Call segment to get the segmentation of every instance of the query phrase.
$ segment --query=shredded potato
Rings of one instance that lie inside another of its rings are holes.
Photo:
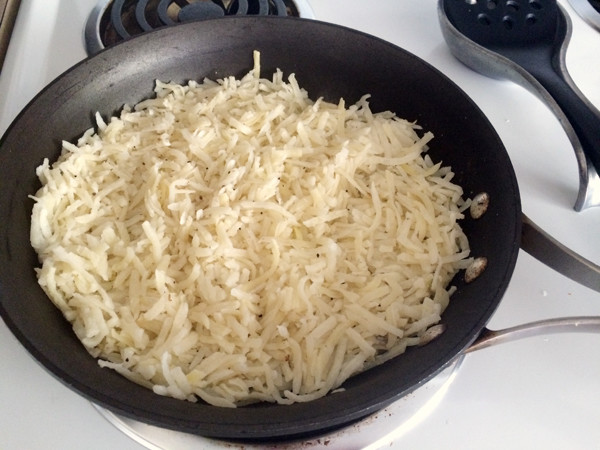
[[[425,153],[432,133],[417,134],[419,127],[388,112],[372,113],[366,96],[353,106],[311,100],[291,74],[286,81],[279,70],[269,79],[260,78],[259,54],[255,54],[255,68],[243,78],[178,84],[157,82],[154,97],[129,108],[106,122],[97,114],[97,132],[90,129],[75,144],[64,142],[61,157],[52,165],[46,159],[36,172],[43,185],[34,197],[30,241],[40,257],[41,267],[36,269],[40,285],[73,327],[78,337],[102,367],[111,368],[160,394],[229,408],[261,400],[284,404],[314,400],[341,386],[348,377],[404,352],[407,346],[418,345],[425,330],[439,322],[453,289],[447,286],[456,272],[470,263],[468,242],[458,223],[467,205],[450,169],[433,163]]]

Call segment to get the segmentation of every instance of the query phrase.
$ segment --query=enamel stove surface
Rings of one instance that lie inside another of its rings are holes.
[[[468,354],[456,369],[431,381],[417,391],[349,431],[361,438],[347,441],[325,438],[295,444],[295,448],[454,448],[471,449],[510,448],[581,449],[600,448],[600,379],[599,334],[565,334],[521,340]],[[395,43],[434,65],[464,89],[489,117],[509,151],[520,186],[524,212],[555,237],[594,262],[600,263],[600,208],[577,214],[572,208],[577,188],[577,170],[571,147],[558,122],[534,96],[512,83],[489,79],[471,71],[452,57],[441,35],[436,14],[437,0],[404,1],[380,0],[376,5],[360,0],[308,0],[315,18],[361,30]],[[2,322],[0,326],[0,399],[0,447],[8,449],[128,449],[157,448],[111,423],[91,404],[53,378],[32,359]],[[67,68],[86,57],[83,28],[98,0],[22,0],[8,52],[0,77],[0,133],[4,132],[16,115],[39,90]],[[496,329],[551,317],[600,315],[600,294],[575,284],[521,252],[512,281],[488,327]],[[566,0],[562,2],[574,23],[574,31],[566,61],[575,81],[595,106],[600,107],[600,32],[582,19]],[[197,448],[238,446],[204,440]]]

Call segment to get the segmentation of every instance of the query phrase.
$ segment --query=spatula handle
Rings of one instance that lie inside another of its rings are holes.
[[[596,171],[600,174],[600,113],[574,90],[567,81],[568,75],[563,74],[560,69],[546,65],[522,64],[530,67],[525,67],[549,93],[557,103],[567,117],[581,144],[583,151],[595,167]]]

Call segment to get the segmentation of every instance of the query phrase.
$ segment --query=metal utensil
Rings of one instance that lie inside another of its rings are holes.
[[[572,29],[570,20],[561,6],[554,0],[438,0],[438,16],[444,37],[454,56],[466,65],[487,76],[508,79],[521,85],[530,90],[546,103],[559,120],[573,146],[579,169],[579,190],[574,209],[578,211],[600,204],[600,113],[585,97],[573,82],[566,68],[565,55]]]

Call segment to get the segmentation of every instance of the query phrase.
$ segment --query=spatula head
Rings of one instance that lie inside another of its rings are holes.
[[[553,41],[557,30],[559,9],[556,0],[444,0],[444,10],[449,20],[456,29],[475,42],[484,46],[529,46]]]

